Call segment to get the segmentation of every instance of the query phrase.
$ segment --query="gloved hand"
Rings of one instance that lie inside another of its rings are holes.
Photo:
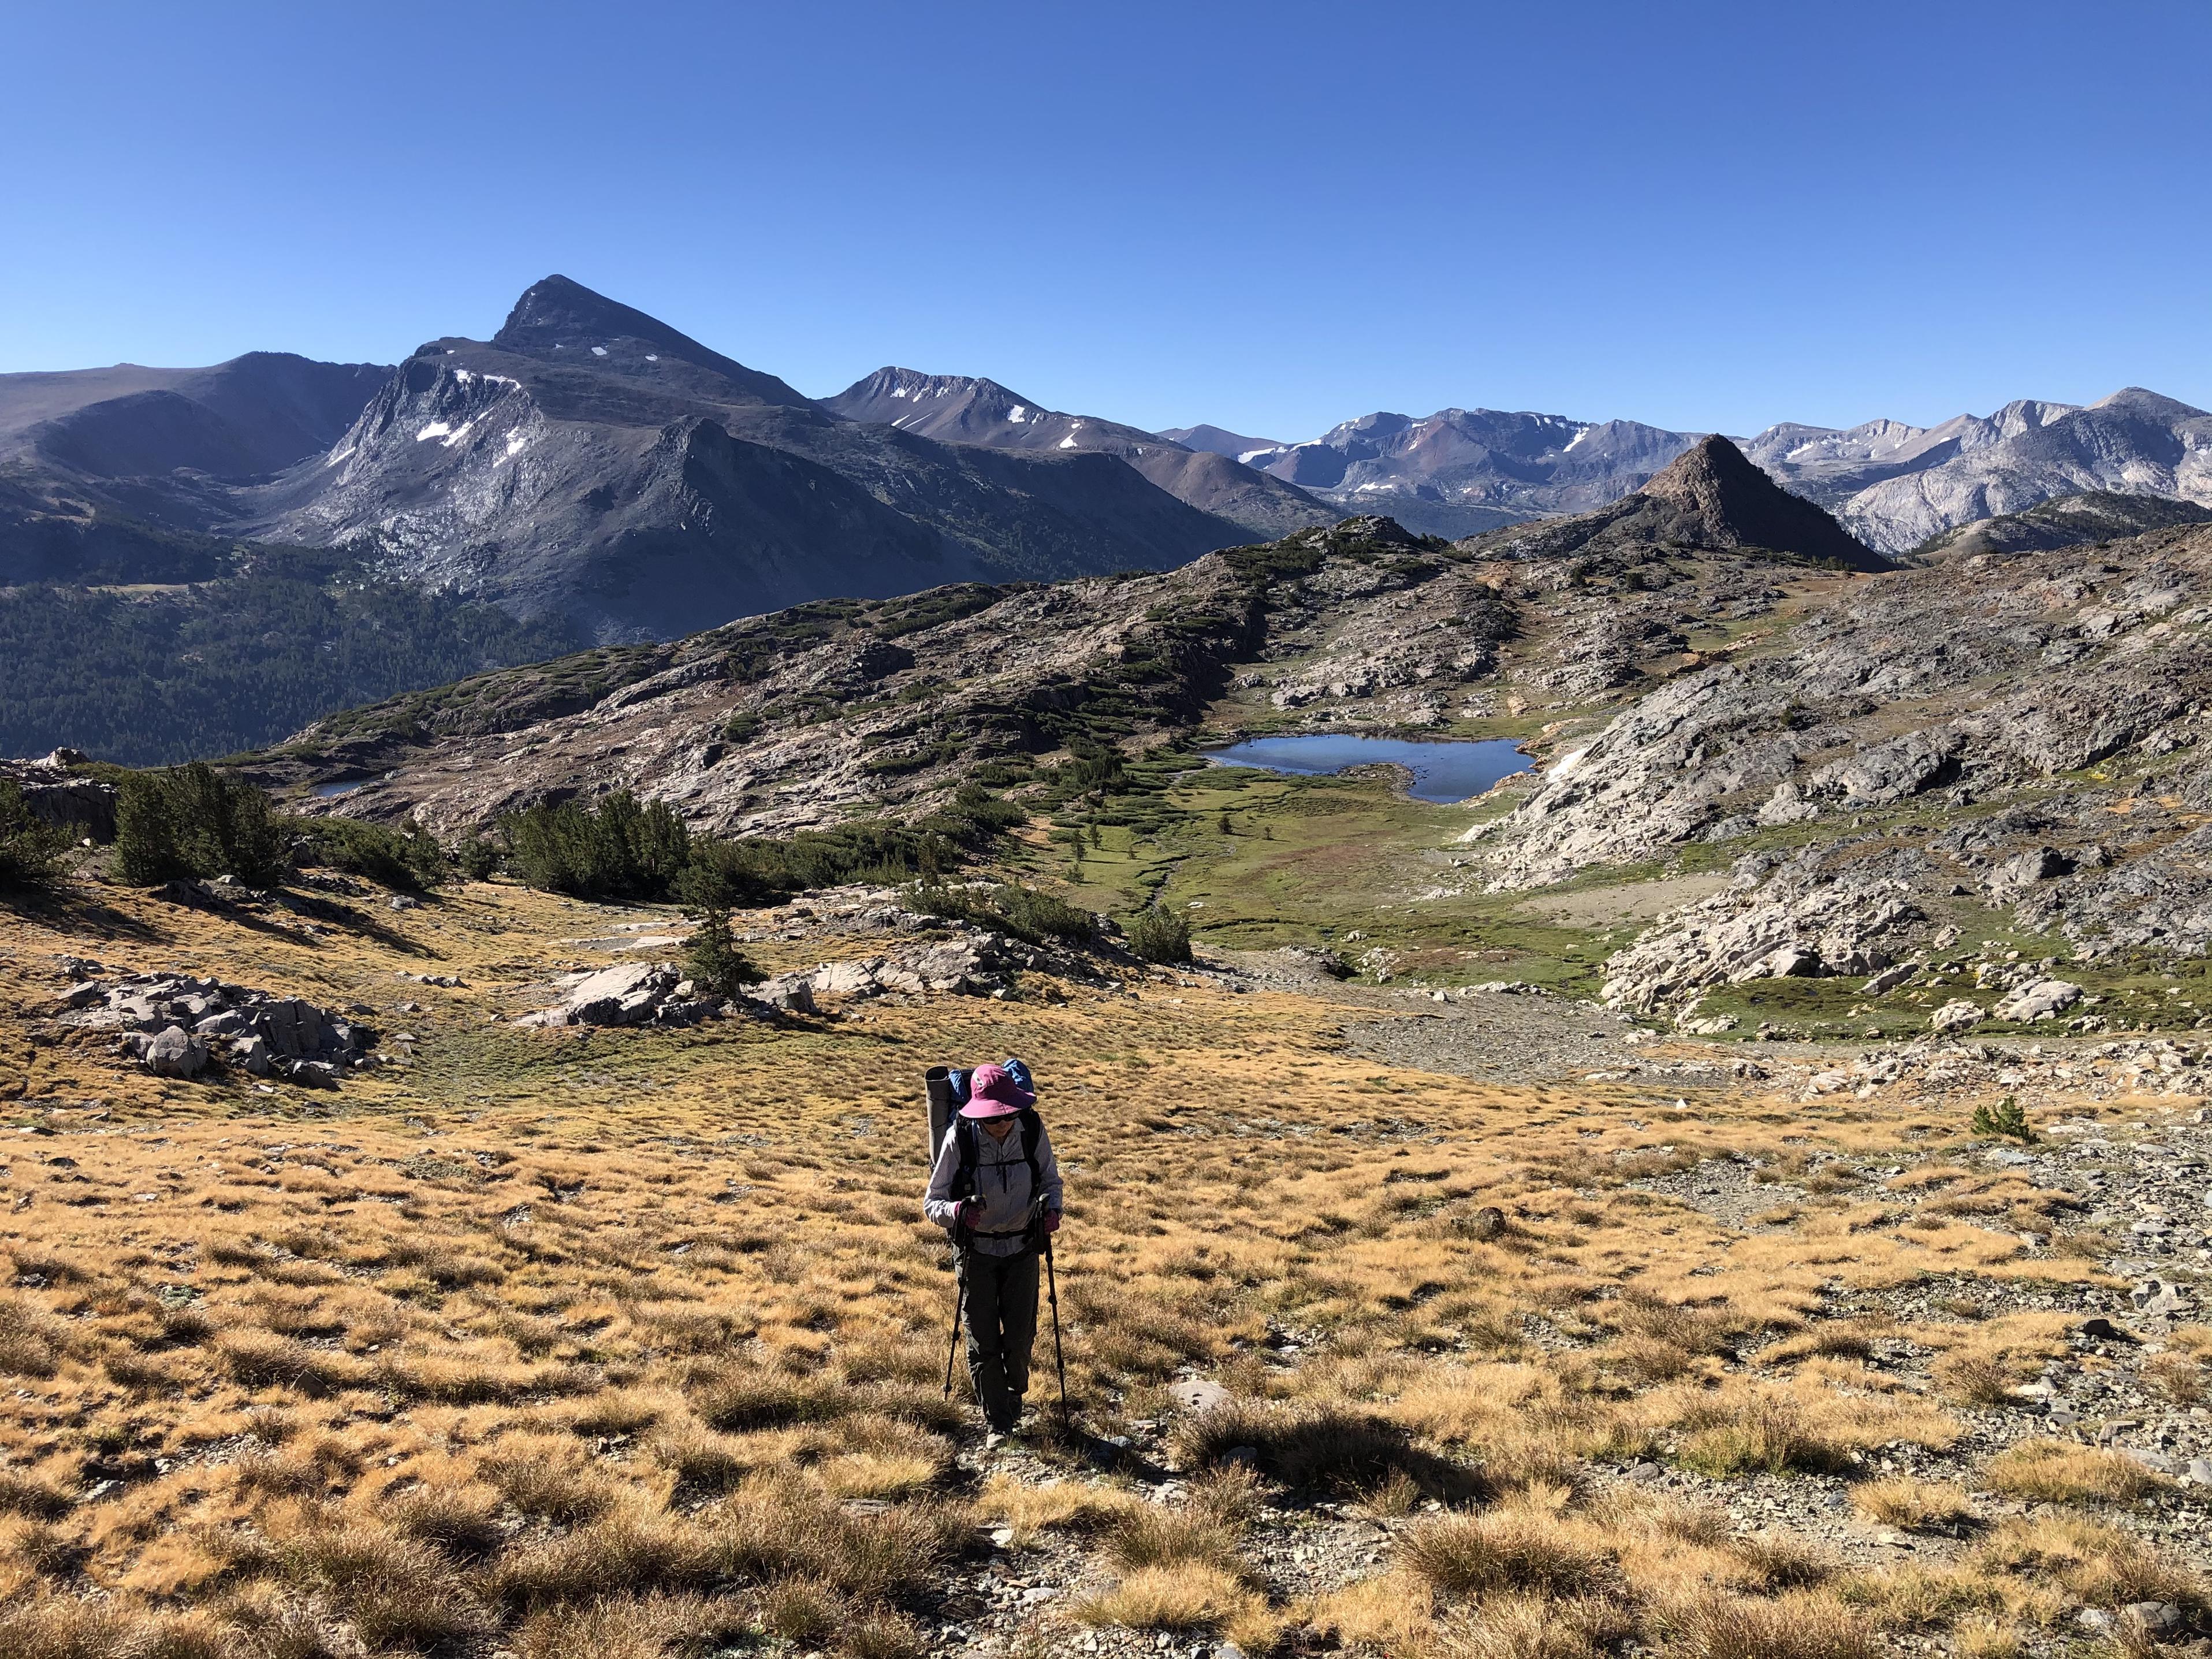
[[[1044,1230],[1048,1234],[1055,1233],[1060,1230],[1062,1218],[1060,1212],[1056,1211],[1048,1211],[1044,1218]]]
[[[957,1214],[957,1221],[961,1226],[972,1228],[981,1217],[982,1207],[979,1200],[971,1198],[963,1201]]]

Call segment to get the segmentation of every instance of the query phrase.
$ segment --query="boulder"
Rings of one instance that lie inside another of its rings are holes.
[[[648,1023],[661,1003],[669,1000],[681,978],[677,969],[667,963],[619,964],[589,974],[573,986],[561,1005],[550,1012],[563,1017],[546,1023],[623,1026]]]
[[[2012,991],[1998,1003],[1992,1014],[1997,1019],[2026,1023],[2052,1018],[2076,1004],[2083,994],[2081,986],[2056,979],[2037,981]]]
[[[310,1058],[320,1052],[325,1042],[322,1012],[313,1005],[295,997],[271,1001],[259,1010],[255,1024],[267,1040],[273,1054],[286,1059]]]
[[[2017,854],[1996,866],[1984,880],[1983,885],[1992,899],[2002,903],[2020,896],[2038,883],[2066,873],[2072,866],[2052,848],[2039,847]]]
[[[146,1039],[140,1053],[143,1063],[155,1075],[175,1078],[194,1078],[205,1068],[209,1056],[205,1042],[173,1024]]]
[[[1948,727],[1914,732],[1864,750],[1817,770],[1809,781],[1816,790],[1840,794],[1846,807],[1891,803],[1954,780],[1958,773],[1957,760],[1967,744],[1964,734]]]
[[[1905,962],[1885,968],[1868,980],[1863,988],[1863,994],[1869,995],[1881,995],[1905,984],[1917,972],[1917,964]]]
[[[845,995],[865,994],[876,989],[876,963],[863,960],[826,963],[815,969],[809,977],[811,990],[817,995]]]
[[[746,1000],[773,1008],[795,1013],[811,1014],[816,1009],[810,975],[801,974],[780,975],[751,988],[746,994]]]
[[[110,988],[93,988],[96,994],[70,999],[76,1006],[58,1017],[61,1024],[84,1029],[121,1029],[138,1034],[129,1040],[131,1051],[144,1059],[149,1036],[176,1026],[197,1044],[203,1066],[214,1052],[260,1076],[285,1073],[290,1061],[327,1060],[333,1073],[376,1042],[376,1034],[301,999],[283,997],[208,977],[172,974],[143,974],[127,976]]]
[[[1194,1415],[1201,1414],[1228,1403],[1231,1397],[1229,1390],[1219,1383],[1206,1379],[1188,1379],[1171,1384],[1167,1392],[1177,1406]]]
[[[1978,1024],[1986,1016],[1978,1005],[1966,1000],[1955,1000],[1943,1005],[1929,1018],[1930,1030],[1941,1035],[1962,1030]]]

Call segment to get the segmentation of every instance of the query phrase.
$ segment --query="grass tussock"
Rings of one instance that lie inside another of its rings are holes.
[[[1408,1534],[1400,1552],[1406,1568],[1445,1597],[1479,1598],[1509,1591],[1557,1598],[1589,1595],[1607,1584],[1617,1565],[1615,1555],[1591,1528],[1559,1514],[1529,1504],[1477,1515],[1455,1515],[1422,1524]]]
[[[2031,1502],[2072,1504],[2130,1504],[2170,1486],[2172,1483],[2124,1453],[2052,1440],[2032,1440],[2013,1446],[1990,1461],[1984,1475],[1990,1489],[2001,1495]]]
[[[1859,1613],[1831,1595],[1818,1591],[1794,1591],[1767,1599],[1708,1594],[1693,1596],[1668,1608],[1655,1621],[1662,1637],[1662,1651],[1685,1659],[1875,1659],[1881,1650],[1875,1631]]]
[[[1966,1565],[1984,1574],[2054,1585],[2081,1603],[2109,1609],[2145,1601],[2165,1601],[2200,1612],[2212,1605],[2212,1595],[2202,1576],[2166,1557],[2145,1540],[2111,1523],[2085,1516],[2051,1514],[2006,1522],[1970,1553]]]
[[[1883,1525],[1911,1530],[1931,1531],[1957,1528],[1972,1517],[1972,1505],[1966,1491],[1954,1483],[1897,1476],[1863,1482],[1852,1487],[1852,1506],[1865,1518]]]

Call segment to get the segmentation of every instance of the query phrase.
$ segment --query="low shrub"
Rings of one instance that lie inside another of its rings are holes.
[[[1188,924],[1180,917],[1156,904],[1139,912],[1127,925],[1127,935],[1130,951],[1142,961],[1170,965],[1188,963],[1193,959]]]
[[[436,886],[447,878],[449,866],[435,837],[412,818],[401,830],[348,818],[333,817],[285,820],[293,835],[292,861],[307,867],[321,867],[362,876],[389,887],[420,890]]]
[[[455,861],[463,876],[470,881],[488,881],[501,865],[501,854],[498,846],[479,836],[472,835],[459,843],[455,849]]]
[[[1845,1450],[1815,1431],[1794,1401],[1778,1395],[1765,1395],[1720,1402],[1686,1416],[1681,1426],[1689,1431],[1682,1444],[1680,1461],[1687,1468],[1716,1479],[1753,1473],[1829,1472],[1842,1465]]]
[[[1993,1106],[1987,1103],[1978,1103],[1974,1109],[1970,1125],[1971,1133],[1977,1137],[2008,1138],[2026,1143],[2033,1143],[2037,1137],[2015,1096],[2007,1095]]]
[[[2015,1402],[2013,1373],[2001,1358],[1981,1352],[1956,1352],[1940,1358],[1931,1368],[1931,1375],[1941,1393],[1956,1403],[1990,1410]]]
[[[1033,945],[1054,938],[1079,943],[1088,941],[1096,931],[1092,915],[1052,896],[1015,884],[1001,884],[981,892],[939,884],[915,884],[903,895],[908,907],[921,913],[1004,933]]]
[[[1685,1659],[1874,1659],[1880,1650],[1871,1626],[1850,1609],[1824,1593],[1798,1591],[1766,1600],[1708,1593],[1677,1605],[1659,1620],[1668,1638],[1667,1650]]]
[[[1956,1527],[1972,1517],[1972,1504],[1965,1490],[1953,1484],[1900,1476],[1863,1482],[1852,1490],[1852,1503],[1861,1514],[1881,1524],[1915,1530]]]
[[[70,1493],[52,1483],[21,1468],[0,1468],[0,1514],[12,1514],[34,1520],[56,1521],[70,1512],[75,1501]]]
[[[67,1328],[60,1322],[20,1297],[0,1297],[0,1375],[43,1379],[53,1376],[67,1343]]]
[[[1973,1570],[2053,1584],[2080,1601],[2099,1607],[2117,1607],[2146,1601],[2170,1602],[2197,1612],[2212,1606],[2212,1589],[2200,1575],[2163,1557],[2151,1544],[2121,1528],[2083,1516],[2057,1514],[2008,1521],[1971,1553],[1965,1564]]]
[[[1296,1407],[1233,1399],[1186,1421],[1176,1434],[1178,1455],[1188,1466],[1210,1469],[1224,1463],[1231,1449],[1250,1448],[1263,1471],[1289,1486],[1313,1491],[1363,1494],[1382,1487],[1395,1474],[1401,1474],[1427,1496],[1452,1503],[1481,1494],[1488,1489],[1480,1472],[1414,1447],[1402,1431],[1376,1417],[1331,1407]]]
[[[1125,1571],[1187,1564],[1203,1565],[1234,1577],[1245,1572],[1232,1530],[1215,1516],[1195,1508],[1172,1509],[1147,1505],[1131,1510],[1107,1540],[1107,1554],[1116,1566]]]
[[[534,806],[500,820],[509,866],[529,886],[583,898],[604,900],[665,900],[691,858],[690,837],[681,819],[664,801],[640,802],[631,792],[618,789],[593,807],[571,801]]]

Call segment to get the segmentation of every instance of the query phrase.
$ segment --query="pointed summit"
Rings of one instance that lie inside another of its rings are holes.
[[[715,351],[647,314],[610,299],[557,273],[539,281],[524,292],[490,343],[497,349],[546,361],[641,373],[668,359],[706,369],[730,384],[745,401],[805,407],[810,401],[779,378],[752,369]]]
[[[1477,539],[1481,547],[1512,545],[1524,556],[1547,556],[1638,545],[1710,550],[1754,549],[1868,571],[1890,568],[1889,562],[1853,538],[1825,509],[1783,489],[1726,438],[1714,434],[1700,439],[1637,491],[1598,511],[1528,526],[1514,526]]]
[[[1659,510],[1662,538],[1704,548],[1754,547],[1841,563],[1854,568],[1886,568],[1887,562],[1854,538],[1823,508],[1781,488],[1725,437],[1713,434],[1698,441],[1623,503],[1641,498]]]

